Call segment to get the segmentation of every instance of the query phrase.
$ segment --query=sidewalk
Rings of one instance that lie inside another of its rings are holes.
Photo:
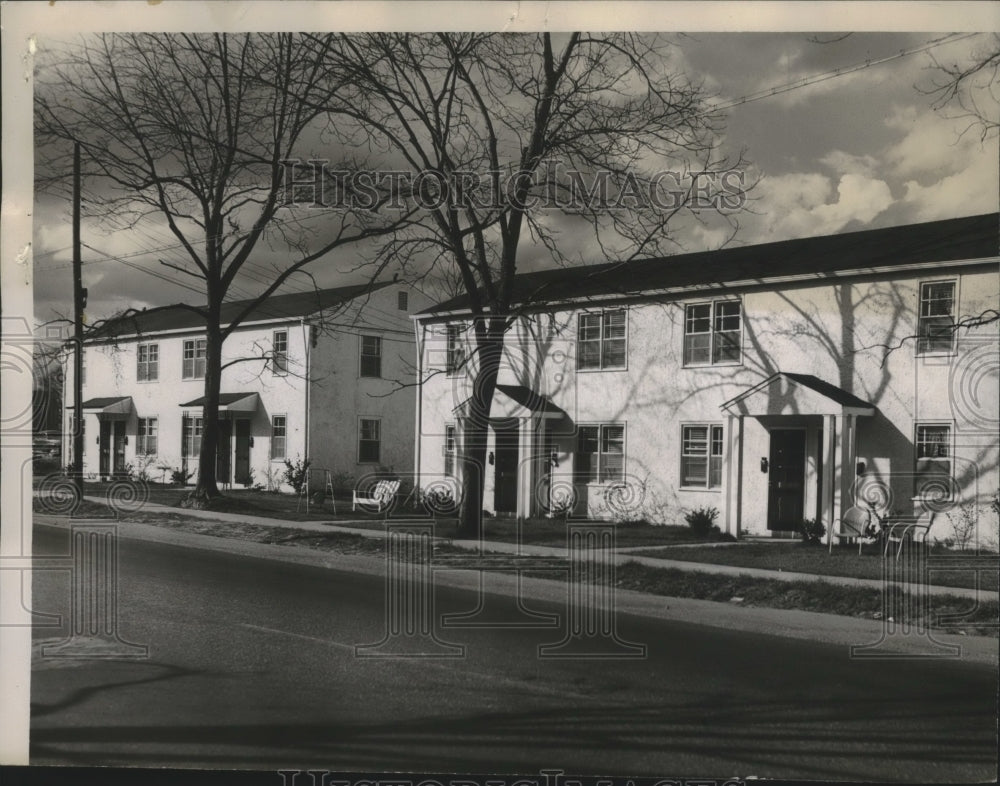
[[[801,581],[816,581],[845,586],[881,589],[883,583],[877,579],[854,578],[694,562],[635,555],[629,553],[630,549],[616,551],[613,557],[614,564],[619,565],[629,562],[654,567],[731,576],[744,576],[790,582]],[[346,526],[342,523],[317,521],[289,521],[272,518],[174,507],[146,502],[141,508],[151,512],[166,512],[210,520],[259,525],[322,533],[338,532],[379,539],[384,538],[384,530]],[[483,551],[514,555],[558,558],[567,559],[567,548],[560,547],[490,541],[463,540],[443,537],[439,539],[454,546],[472,551],[478,550],[481,544]],[[994,591],[932,585],[926,585],[927,593],[935,595],[946,595],[990,601],[1000,600],[1000,593]],[[428,519],[409,519],[389,519],[390,524],[423,524],[434,523]],[[84,496],[85,500],[100,503],[107,502],[103,498]]]

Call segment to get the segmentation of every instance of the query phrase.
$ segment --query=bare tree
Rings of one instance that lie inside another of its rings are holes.
[[[255,308],[304,267],[338,247],[379,235],[406,219],[401,211],[387,218],[376,210],[291,211],[285,206],[286,160],[312,153],[311,145],[319,144],[327,121],[326,109],[339,101],[342,85],[328,76],[319,57],[333,39],[290,35],[129,35],[107,34],[52,53],[54,62],[40,69],[36,93],[36,126],[42,153],[41,167],[54,183],[67,171],[72,141],[81,143],[86,161],[85,178],[92,191],[86,207],[91,215],[138,223],[150,219],[165,223],[185,255],[184,265],[162,262],[196,281],[205,293],[205,304],[186,306],[204,319],[207,342],[203,434],[194,499],[199,503],[218,495],[215,460],[223,342]],[[287,253],[267,287],[224,327],[220,311],[236,280],[257,252],[269,248]]]
[[[933,76],[929,85],[917,88],[923,93],[934,98],[933,107],[938,110],[957,113],[957,117],[968,122],[967,130],[976,129],[982,141],[995,137],[1000,129],[1000,117],[997,113],[997,106],[1000,101],[1000,34],[992,34],[981,48],[972,52],[967,61],[960,63],[943,62],[931,55]]]
[[[345,143],[380,152],[384,167],[400,174],[398,191],[423,207],[422,217],[383,245],[382,256],[424,271],[450,266],[445,282],[459,276],[472,318],[473,349],[465,361],[474,384],[460,454],[466,486],[460,515],[463,534],[480,534],[489,413],[508,329],[526,303],[555,295],[551,292],[516,293],[513,282],[527,248],[561,266],[583,261],[583,254],[566,249],[567,235],[590,231],[593,251],[614,262],[677,250],[667,223],[681,211],[713,210],[739,162],[718,157],[721,118],[707,107],[703,88],[671,71],[671,42],[657,36],[569,34],[397,34],[343,35],[333,47],[323,38],[315,38],[316,57],[351,85],[355,98],[334,108],[335,129]]]

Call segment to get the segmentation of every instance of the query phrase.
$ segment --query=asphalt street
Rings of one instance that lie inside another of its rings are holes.
[[[465,649],[463,657],[358,658],[355,646],[382,641],[387,627],[385,577],[122,538],[120,543],[119,632],[125,640],[149,646],[149,657],[131,660],[35,658],[32,680],[31,762],[37,764],[234,768],[319,768],[337,771],[525,773],[557,768],[569,773],[955,782],[996,778],[997,675],[995,666],[959,660],[853,660],[845,647],[685,622],[620,615],[618,626],[622,639],[646,645],[645,657],[625,659],[539,658],[538,647],[562,640],[567,628],[561,605],[532,600],[532,611],[559,615],[559,628],[446,628],[438,637]],[[35,571],[33,609],[69,617],[69,573],[64,571]],[[478,596],[466,589],[440,586],[435,593],[438,614],[474,609]],[[36,525],[35,554],[67,554],[69,532]],[[34,631],[38,644],[66,638],[66,625]]]

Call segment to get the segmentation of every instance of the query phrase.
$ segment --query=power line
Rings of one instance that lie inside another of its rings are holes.
[[[763,89],[723,103],[710,105],[712,111],[726,109],[785,93],[859,71],[941,46],[948,43],[954,43],[978,35],[977,33],[954,34],[933,40],[923,45],[909,48],[881,58],[867,60],[848,66],[838,68],[801,78],[785,84]]]

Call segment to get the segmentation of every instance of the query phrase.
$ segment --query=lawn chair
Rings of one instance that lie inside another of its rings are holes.
[[[376,513],[384,512],[388,513],[391,508],[401,484],[399,480],[380,480],[367,492],[359,492],[356,488],[353,492],[352,511],[356,511],[359,505],[363,510],[374,507]]]
[[[908,541],[912,545],[925,545],[927,535],[933,523],[934,514],[927,512],[915,520],[904,520],[887,523],[885,527],[885,541],[883,556],[887,556],[892,543],[898,543],[895,558],[898,562],[904,546]]]
[[[839,527],[833,532],[837,538],[857,538],[859,547],[859,556],[861,555],[864,539],[868,534],[871,518],[870,511],[854,505],[846,511],[839,523]]]

